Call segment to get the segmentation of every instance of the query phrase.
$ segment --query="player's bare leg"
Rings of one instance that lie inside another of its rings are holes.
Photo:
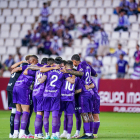
[[[87,114],[89,115],[90,128],[90,131],[92,137],[93,131],[93,117],[92,113]]]
[[[42,129],[43,119],[42,121],[43,117],[43,112],[37,112],[36,117],[34,124],[35,128],[35,135],[34,139],[43,138],[42,134],[40,134],[40,133]]]
[[[25,130],[28,122],[30,111],[29,107],[30,109],[30,105],[21,105],[22,111],[23,109],[23,114],[21,120],[21,127],[19,135],[19,138],[27,138],[27,136],[25,134]]]
[[[100,125],[99,114],[93,114],[94,121],[93,126],[94,131],[93,132],[94,138],[98,138],[97,137],[98,130]]]
[[[16,104],[16,110],[17,110],[15,115],[14,124],[14,133],[13,138],[18,138],[19,132],[20,120],[20,116],[21,118],[22,112],[21,105],[20,104]]]

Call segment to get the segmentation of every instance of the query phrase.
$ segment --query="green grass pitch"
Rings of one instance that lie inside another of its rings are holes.
[[[134,113],[107,113],[101,112],[100,117],[101,124],[99,129],[98,136],[98,140],[139,140],[140,138],[140,114]],[[0,111],[0,140],[5,140],[9,139],[9,133],[10,129],[9,129],[10,111]],[[30,130],[33,135],[34,133],[34,127],[35,113],[34,112],[31,119]],[[72,136],[75,132],[76,128],[76,121],[74,116],[74,121],[73,125]],[[61,122],[61,134],[63,130],[63,121],[64,119],[62,115]],[[51,131],[51,115],[50,117],[50,133]],[[81,128],[81,136],[83,132]],[[45,135],[45,132],[44,133]]]

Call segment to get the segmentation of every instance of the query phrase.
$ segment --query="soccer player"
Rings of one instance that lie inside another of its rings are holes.
[[[49,123],[49,119],[50,111],[52,111],[52,134],[51,139],[58,139],[56,135],[57,124],[58,120],[58,115],[60,108],[60,90],[64,77],[63,73],[59,70],[54,70],[56,69],[43,73],[45,74],[39,79],[40,84],[41,83],[42,83],[46,81],[46,84],[45,89],[43,94],[44,100],[44,106],[43,104],[44,110],[44,126],[46,134],[46,139],[48,138],[49,140],[48,133],[46,131]],[[58,59],[55,59],[55,65],[53,66],[58,65],[58,66],[60,65],[62,60]]]
[[[91,76],[91,81],[94,85],[94,88],[92,88],[93,94],[92,94],[93,108],[93,112],[92,110],[94,120],[93,125],[93,132],[94,138],[97,138],[97,135],[100,124],[99,116],[100,112],[100,97],[98,93],[98,90],[94,81],[92,77]]]
[[[12,109],[10,119],[10,131],[9,138],[13,138],[14,128],[14,120],[16,112],[16,106],[13,102],[13,88],[15,84],[15,83],[20,75],[21,75],[22,72],[20,71],[18,72],[16,72],[12,74],[11,75],[9,82],[7,86],[7,90],[6,88],[8,95],[8,107],[12,107]],[[20,61],[17,66],[20,67],[18,66],[23,66],[28,64],[27,60],[28,61],[29,60],[29,56],[26,56],[26,61]],[[10,66],[13,68],[14,68],[14,65]]]
[[[73,123],[73,115],[75,107],[74,100],[75,102],[74,97],[75,93],[80,93],[81,91],[82,86],[81,88],[81,86],[79,77],[74,78],[76,77],[73,75],[71,75],[67,73],[64,74],[65,77],[63,81],[63,83],[61,89],[61,96],[60,113],[61,115],[64,110],[65,114],[65,122],[67,119],[66,125],[66,129],[64,126],[64,132],[65,133],[61,134],[60,138],[64,138],[71,139],[71,134]],[[66,69],[72,70],[73,66],[73,62],[71,61],[67,61],[65,65]],[[71,77],[72,81],[69,81]],[[76,88],[76,92],[75,90]],[[58,131],[59,133],[59,130]]]
[[[86,139],[93,138],[92,133],[90,127],[91,123],[89,122],[93,122],[92,109],[91,93],[90,93],[89,89],[92,88],[94,88],[90,84],[91,80],[90,79],[91,74],[95,76],[97,75],[95,71],[91,68],[92,67],[85,62],[86,61],[81,62],[80,59],[79,55],[78,54],[74,54],[76,55],[73,55],[71,59],[73,62],[74,66],[77,66],[77,70],[82,72],[84,73],[82,77],[81,78],[82,87],[82,91],[79,97],[79,100],[81,108],[80,112],[84,123],[84,127],[85,135],[77,139]]]
[[[25,134],[25,129],[27,125],[30,111],[30,101],[29,96],[31,92],[30,87],[35,78],[35,75],[36,71],[28,70],[27,66],[21,66],[23,67],[18,67],[12,70],[12,72],[14,72],[23,71],[21,75],[19,77],[15,84],[13,91],[13,103],[16,103],[16,109],[17,109],[14,121],[14,134],[13,138],[27,138],[27,136]],[[32,65],[36,65],[38,63],[38,59],[37,56],[33,55],[31,57],[30,55],[29,61],[31,64]],[[20,133],[18,132],[19,130],[20,123],[20,119],[22,112],[23,110],[23,114],[21,120],[21,126]]]

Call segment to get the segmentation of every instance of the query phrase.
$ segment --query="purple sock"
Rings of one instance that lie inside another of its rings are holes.
[[[25,129],[27,125],[29,116],[29,112],[24,111],[21,119],[21,129],[24,130],[25,130]]]
[[[85,133],[90,133],[90,123],[84,123],[84,127]]]
[[[73,115],[67,115],[67,120],[68,120],[67,124],[68,122],[67,127],[67,131],[70,135],[72,130],[73,124]]]
[[[43,133],[42,129],[43,127],[43,121],[42,119],[41,125],[39,131],[39,133]]]
[[[45,132],[48,133],[49,131],[49,118],[50,112],[46,111],[44,113],[44,120],[43,120]]]
[[[57,126],[58,121],[58,117],[59,111],[52,111],[52,133],[56,133],[56,132],[58,125]]]
[[[100,124],[100,122],[94,122],[93,125],[93,130],[94,128],[93,134],[97,134]]]
[[[35,130],[35,134],[39,134],[39,132],[41,128],[42,120],[43,116],[37,114],[36,117],[34,124]]]
[[[62,113],[59,113],[58,116],[58,123],[57,127],[56,132],[59,132],[61,124],[61,119],[60,121]]]
[[[93,133],[93,122],[90,122],[90,133]]]
[[[79,113],[75,113],[76,119],[76,130],[79,130],[80,132],[81,126],[81,117]]]
[[[64,117],[64,130],[68,131],[67,130],[67,125],[68,119],[67,118],[67,114],[65,112]]]
[[[21,112],[17,111],[16,112],[14,120],[14,130],[19,130],[20,124],[20,118],[22,114]]]

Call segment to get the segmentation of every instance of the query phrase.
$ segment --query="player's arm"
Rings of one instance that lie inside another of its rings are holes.
[[[35,70],[40,70],[41,67],[32,65],[31,64],[28,68],[28,69]]]
[[[64,69],[61,70],[61,72],[66,73],[68,73],[72,75],[79,76],[83,76],[84,73],[80,71],[69,70],[64,68]]]
[[[18,62],[12,65],[11,68],[13,69],[17,67],[19,65],[23,63],[29,63],[26,61],[22,61]]]
[[[45,76],[44,74],[42,77],[38,79],[39,83],[41,83],[45,82],[45,81],[47,78],[46,74]]]
[[[14,72],[22,71],[22,67],[18,67],[14,68],[11,72],[11,74],[16,73]]]
[[[89,85],[85,85],[86,90],[94,88],[96,86],[92,83]]]
[[[92,67],[93,66],[89,65],[91,70],[91,76],[97,77],[98,76],[96,72]]]
[[[81,90],[83,89],[77,89],[79,90],[75,90],[75,94],[77,94],[83,91]]]
[[[56,69],[60,69],[61,68],[57,65],[54,67],[42,67],[40,68],[40,72],[44,72],[42,73],[47,72],[48,72],[48,71]]]
[[[75,75],[71,75],[73,76],[71,77],[66,78],[66,80],[72,84],[76,83],[75,82]]]

